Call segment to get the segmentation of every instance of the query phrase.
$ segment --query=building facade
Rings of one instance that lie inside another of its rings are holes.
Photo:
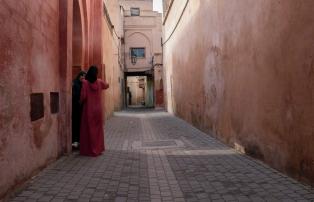
[[[147,81],[145,87],[145,101],[144,106],[148,107],[163,106],[162,58],[162,48],[161,44],[162,36],[162,24],[161,26],[162,17],[160,13],[153,11],[153,0],[121,0],[120,3],[124,11],[124,37],[123,41],[125,68],[126,86],[128,87],[127,80],[127,76],[145,76]],[[130,97],[129,96],[126,91],[126,97]]]
[[[0,22],[4,29],[0,36],[0,69],[2,70],[0,86],[0,200],[22,183],[59,157],[72,151],[72,81],[81,70],[88,70],[89,66],[96,65],[99,70],[99,77],[109,83],[110,88],[103,93],[103,110],[107,118],[127,105],[127,82],[129,76],[138,76],[136,87],[139,95],[135,102],[147,107],[163,106],[162,85],[161,14],[153,12],[152,1],[148,0],[128,1],[96,0],[90,1],[76,0],[23,1],[11,0],[0,0]],[[131,49],[133,55],[137,55],[135,63],[131,61]]]
[[[102,39],[103,55],[103,63],[105,67],[105,71],[103,77],[106,78],[108,83],[109,83],[110,87],[106,92],[105,101],[105,113],[107,117],[110,117],[114,111],[120,111],[124,106],[124,94],[125,90],[124,79],[124,57],[121,40],[124,36],[123,25],[123,9],[120,5],[119,1],[104,0],[103,5],[103,10],[102,33],[103,41]]]
[[[121,97],[122,86],[124,73],[123,69],[124,65],[120,48],[118,44],[120,39],[113,32],[123,35],[121,22],[120,4],[114,4],[114,1],[92,0],[94,1],[75,0],[24,1],[10,0],[0,0],[0,23],[4,28],[0,36],[0,68],[2,72],[0,86],[0,200],[13,190],[18,185],[22,183],[60,156],[71,152],[72,94],[72,80],[80,70],[87,70],[90,65],[97,65],[99,69],[99,77],[109,82],[111,88],[105,94],[103,105],[107,115],[112,114],[113,110],[119,110],[123,103]],[[105,13],[107,5],[112,13]]]
[[[314,37],[314,22],[313,17],[314,2],[305,0],[298,1],[288,0],[280,3],[270,0],[239,0],[235,1],[221,0],[164,0],[167,6],[164,21],[164,40],[163,45],[166,98],[167,109],[188,122],[234,147],[240,151],[262,160],[273,167],[301,180],[314,184],[314,104],[314,76],[313,71]]]

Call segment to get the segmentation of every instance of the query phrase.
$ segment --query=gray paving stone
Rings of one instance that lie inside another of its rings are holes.
[[[37,202],[37,200],[35,199],[27,199],[23,202]]]
[[[152,199],[151,202],[162,202],[162,200],[160,199]]]
[[[117,197],[115,200],[115,202],[126,202],[127,200],[127,198],[125,197]]]
[[[314,191],[309,187],[305,186],[286,176],[251,158],[239,154],[210,136],[203,133],[181,120],[161,111],[120,112],[106,122],[105,132],[106,150],[101,156],[94,158],[80,156],[77,152],[61,158],[27,183],[24,189],[9,201],[82,201],[175,201],[179,202],[188,201],[288,201],[314,201]]]
[[[90,202],[90,199],[88,198],[81,198],[76,201],[78,202]]]

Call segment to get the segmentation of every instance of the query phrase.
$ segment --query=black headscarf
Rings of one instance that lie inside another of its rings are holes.
[[[80,71],[73,81],[72,86],[72,106],[74,107],[78,107],[80,106],[79,102],[80,98],[80,94],[82,85],[82,83],[80,79],[80,77],[86,75],[86,72],[84,71]]]
[[[80,81],[80,77],[86,75],[86,72],[84,71],[80,71],[75,78],[74,81]]]
[[[97,66],[94,65],[90,66],[90,67],[85,77],[85,79],[89,81],[91,83],[93,83],[97,80],[98,70]]]

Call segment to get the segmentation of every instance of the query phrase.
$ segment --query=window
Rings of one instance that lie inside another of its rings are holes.
[[[132,59],[133,57],[140,58],[145,58],[145,48],[131,48],[131,55]]]
[[[33,93],[30,95],[30,99],[31,111],[30,110],[31,121],[35,121],[39,119],[44,117],[44,97],[43,93]]]
[[[140,8],[131,8],[131,16],[140,16]]]
[[[50,95],[50,106],[51,112],[52,114],[60,112],[59,111],[59,93],[57,92],[51,92]]]

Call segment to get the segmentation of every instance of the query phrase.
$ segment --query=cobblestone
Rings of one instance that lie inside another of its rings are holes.
[[[61,158],[27,183],[24,189],[12,197],[10,201],[52,201],[57,202],[96,201],[154,201],[158,202],[171,201],[183,202],[196,201],[314,201],[314,192],[312,188],[303,185],[263,164],[244,155],[239,154],[210,136],[199,131],[185,122],[162,111],[128,111],[116,113],[114,117],[107,121],[105,129],[106,150],[101,156],[94,158],[80,156],[77,152]]]

